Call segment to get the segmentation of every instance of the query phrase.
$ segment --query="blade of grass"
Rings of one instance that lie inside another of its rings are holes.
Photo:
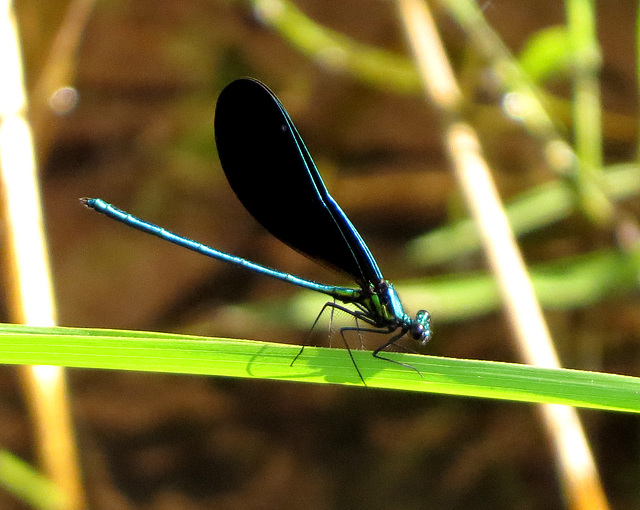
[[[361,385],[359,377],[345,350],[314,347],[308,347],[292,366],[292,362],[300,346],[244,340],[213,338],[145,332],[67,328],[44,328],[1,325],[0,330],[0,362],[7,364],[44,364],[71,367],[146,371],[183,374],[192,374],[326,384]],[[352,351],[369,388],[377,388],[537,403],[554,403],[579,407],[640,413],[640,378],[611,374],[563,369],[552,369],[516,364],[394,353],[387,354],[394,359],[410,365],[420,372],[373,358],[370,351]]]
[[[43,476],[22,460],[6,451],[0,451],[0,484],[13,494],[17,496],[32,507],[41,510],[61,510],[69,508],[69,501],[65,499],[64,494],[53,482]]]

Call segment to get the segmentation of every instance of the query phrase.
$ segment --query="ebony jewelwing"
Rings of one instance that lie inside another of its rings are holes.
[[[214,123],[215,138],[222,167],[233,190],[243,205],[259,223],[277,238],[303,254],[324,265],[346,273],[357,283],[358,288],[341,287],[317,283],[228,254],[175,234],[131,215],[100,199],[81,199],[87,206],[127,225],[210,257],[242,266],[262,274],[330,296],[335,300],[325,304],[318,318],[327,307],[344,311],[356,319],[356,327],[345,327],[339,330],[360,377],[364,382],[344,335],[345,331],[368,331],[391,335],[390,339],[372,352],[374,357],[414,368],[379,354],[407,334],[424,346],[432,336],[430,314],[422,309],[413,318],[405,313],[398,295],[391,283],[385,280],[369,249],[354,226],[329,193],[300,135],[282,104],[271,90],[255,79],[245,78],[233,82],[223,89],[217,101]],[[358,319],[370,327],[364,328],[357,327]],[[344,305],[353,305],[354,310]]]

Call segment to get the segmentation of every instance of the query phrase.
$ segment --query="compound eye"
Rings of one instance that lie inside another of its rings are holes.
[[[409,332],[411,337],[415,340],[422,340],[425,334],[425,326],[419,323],[415,322],[411,325],[410,331]]]
[[[420,310],[417,314],[415,319],[410,328],[409,333],[413,339],[418,340],[422,346],[426,345],[430,340],[432,336],[431,323],[431,318],[429,313],[425,310]]]

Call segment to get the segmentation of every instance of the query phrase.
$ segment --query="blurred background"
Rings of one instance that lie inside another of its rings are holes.
[[[423,307],[432,312],[435,336],[424,354],[521,362],[480,250],[459,251],[452,238],[436,244],[431,259],[418,257],[417,238],[438,228],[445,229],[467,214],[443,146],[440,114],[424,100],[394,3],[377,0],[266,2],[212,0],[67,2],[26,0],[15,2],[22,46],[60,325],[162,331],[303,343],[323,300],[279,282],[188,252],[95,214],[80,205],[79,197],[100,197],[147,220],[227,252],[310,279],[333,284],[351,284],[276,241],[247,214],[227,184],[217,159],[213,128],[214,105],[221,88],[236,78],[252,75],[274,90],[295,122],[331,191],[367,242],[387,278],[394,282],[410,314]],[[411,395],[366,389],[90,370],[69,370],[70,394],[88,502],[95,509],[330,508],[554,509],[566,507],[549,442],[534,406],[436,395]],[[558,221],[548,221],[519,238],[523,253],[544,292],[541,301],[564,367],[638,375],[640,318],[637,286],[614,222],[603,222],[577,207]],[[502,197],[508,202],[541,185],[559,182],[539,137],[513,116],[494,71],[451,14],[432,1],[436,22],[464,92],[466,117],[477,129]],[[600,2],[596,14],[600,55],[603,162],[620,178],[616,205],[633,218],[640,207],[637,168],[626,169],[638,159],[636,5],[623,2]],[[480,5],[489,25],[545,91],[546,105],[561,136],[572,143],[572,60],[540,57],[535,36],[567,21],[562,2],[491,0]],[[610,504],[619,509],[640,507],[640,425],[635,416],[580,410]],[[35,463],[31,426],[14,368],[0,369],[0,446]],[[51,51],[59,37],[72,33],[78,49],[61,55]],[[1,508],[27,508],[13,497],[0,492]],[[46,80],[57,74],[61,89],[45,96]],[[580,270],[583,280],[568,279]],[[529,215],[545,216],[540,207]]]

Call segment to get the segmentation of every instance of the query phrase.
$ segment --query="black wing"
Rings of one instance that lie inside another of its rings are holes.
[[[240,79],[229,84],[221,93],[217,102],[215,117],[215,138],[222,167],[233,190],[247,210],[275,237],[314,260],[347,273],[364,288],[381,280],[383,276],[368,248],[353,225],[328,192],[312,159],[288,114],[276,96],[264,84],[252,79]]]

